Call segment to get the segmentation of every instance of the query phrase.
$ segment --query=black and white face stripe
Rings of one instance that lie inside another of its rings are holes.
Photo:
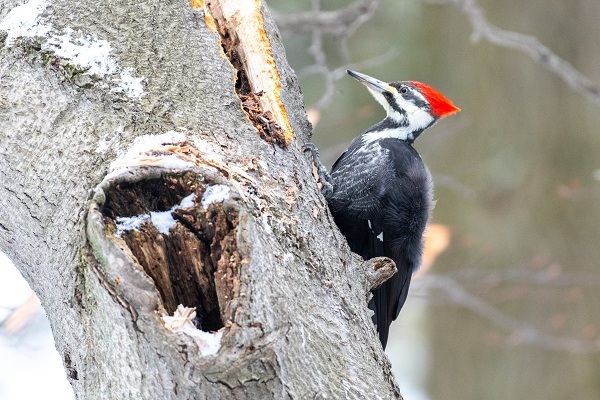
[[[388,86],[391,91],[379,91],[367,86],[368,90],[378,102],[384,107],[387,115],[385,119],[365,132],[363,140],[369,142],[389,137],[404,140],[411,142],[415,140],[421,132],[431,126],[436,120],[430,112],[430,108],[429,104],[418,90],[407,83],[403,82],[397,82]]]
[[[364,84],[372,95],[386,110],[386,119],[380,123],[367,130],[363,136],[363,141],[370,142],[384,138],[396,138],[412,142],[425,129],[432,125],[436,120],[431,111],[431,106],[419,90],[409,82],[403,81],[389,84],[364,74],[348,70],[350,75]]]
[[[430,106],[425,97],[421,94],[419,90],[407,82],[394,82],[389,85],[395,88],[400,96],[404,99],[413,103],[416,107],[420,108],[429,112],[431,111]]]

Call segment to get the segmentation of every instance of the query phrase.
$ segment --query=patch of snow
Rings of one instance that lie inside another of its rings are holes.
[[[121,153],[117,161],[126,158],[134,158],[149,151],[158,150],[166,143],[176,143],[186,141],[185,135],[181,133],[173,131],[169,131],[163,134],[147,135],[136,137],[131,145],[126,151]]]
[[[187,208],[188,207],[192,207],[194,206],[194,202],[193,201],[195,197],[195,193],[193,193],[183,198],[179,205],[179,207]]]
[[[150,217],[146,214],[141,215],[128,217],[116,217],[116,225],[117,229],[114,236],[121,238],[123,233],[133,230],[139,230],[142,224],[149,221]]]
[[[594,179],[600,181],[600,169],[597,169],[593,171],[593,175]]]
[[[200,353],[204,356],[213,355],[217,353],[220,348],[223,331],[213,332],[208,332],[197,329],[192,322],[196,315],[195,308],[188,308],[180,304],[175,312],[173,316],[163,315],[162,316],[165,328],[173,332],[186,334],[194,339],[198,346]]]
[[[230,190],[229,186],[218,184],[216,185],[211,185],[207,186],[206,190],[201,200],[202,206],[206,209],[212,204],[223,201],[229,197]]]
[[[104,78],[119,74],[118,78],[111,79],[118,85],[112,92],[122,92],[132,98],[140,98],[144,95],[142,82],[144,77],[138,78],[133,76],[130,68],[124,68],[118,65],[117,61],[111,56],[112,48],[110,42],[90,35],[73,37],[73,30],[67,27],[61,34],[51,33],[54,29],[52,25],[39,16],[45,11],[49,4],[48,0],[31,0],[26,3],[12,9],[0,23],[0,29],[7,32],[5,47],[13,46],[16,39],[20,37],[31,37],[42,36],[47,39],[42,44],[42,49],[53,52],[57,57],[63,58],[79,68],[86,69],[85,74],[93,75]]]
[[[176,220],[172,216],[172,211],[177,207],[175,207],[170,210],[159,212],[150,212],[150,219],[153,224],[161,234],[169,234],[171,228],[176,224]]]
[[[174,155],[168,156],[161,159],[153,165],[159,165],[163,168],[170,169],[186,169],[196,165],[192,162],[183,160],[182,159]]]
[[[161,134],[137,136],[127,150],[119,152],[117,159],[111,163],[110,168],[111,172],[104,178],[104,181],[114,178],[122,174],[127,174],[130,167],[134,167],[142,165],[160,167],[170,169],[188,169],[195,166],[194,162],[184,160],[178,157],[174,154],[168,155],[167,147],[174,143],[185,142],[187,139],[185,135],[179,132],[171,131]],[[152,152],[158,152],[163,153],[159,156],[153,156],[148,154]]]
[[[142,83],[145,78],[144,77],[140,78],[134,77],[131,72],[131,68],[124,68],[120,73],[120,78],[115,80],[119,83],[119,89],[130,97],[135,98],[141,98],[144,93]]]
[[[213,332],[208,332],[200,330],[196,328],[189,324],[185,324],[179,331],[184,333],[192,337],[196,342],[199,348],[201,355],[205,356],[212,355],[216,354],[220,348],[223,331]]]
[[[0,23],[0,30],[5,31],[7,35],[5,43],[5,47],[9,47],[13,45],[16,39],[20,37],[24,37],[45,36],[52,28],[52,26],[43,22],[39,15],[44,12],[48,4],[48,0],[31,0],[26,3],[13,8],[5,17]]]
[[[123,233],[133,230],[138,230],[144,222],[151,222],[161,234],[169,234],[172,227],[176,224],[176,220],[172,217],[172,212],[181,207],[191,207],[194,205],[193,200],[196,194],[192,193],[182,199],[182,201],[174,206],[170,210],[164,211],[154,211],[149,214],[141,214],[136,216],[126,217],[117,217],[116,222],[117,230],[114,235],[121,238]]]
[[[108,41],[99,39],[91,36],[85,37],[82,35],[77,38],[72,38],[73,30],[67,27],[63,34],[50,36],[42,46],[43,49],[51,51],[57,56],[68,60],[78,67],[87,69],[86,73],[102,77],[107,75],[111,75],[117,72],[118,68],[116,61],[110,55],[112,50],[111,45]]]

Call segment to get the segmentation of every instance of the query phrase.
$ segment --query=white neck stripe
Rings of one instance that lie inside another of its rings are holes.
[[[367,132],[362,135],[362,143],[367,144],[383,139],[389,138],[393,138],[407,141],[407,140],[411,141],[414,140],[413,134],[409,127],[400,127],[396,128],[388,129],[383,130]]]

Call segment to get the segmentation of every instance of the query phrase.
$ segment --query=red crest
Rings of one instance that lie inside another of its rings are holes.
[[[409,81],[409,83],[417,88],[430,104],[432,114],[437,117],[442,118],[460,111],[460,108],[456,107],[451,101],[439,92],[430,86],[420,82],[414,81]]]

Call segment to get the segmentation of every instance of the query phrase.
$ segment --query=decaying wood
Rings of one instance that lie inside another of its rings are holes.
[[[285,138],[281,126],[274,121],[271,111],[264,111],[260,99],[264,92],[254,93],[255,92],[242,93],[238,90],[238,94],[242,102],[242,107],[257,130],[261,138],[269,143],[276,143],[281,145],[285,144]]]
[[[261,137],[271,143],[287,146],[294,137],[281,96],[280,76],[273,58],[271,44],[264,28],[262,4],[260,0],[209,0],[204,2],[192,2],[198,7],[203,7],[208,26],[213,28],[221,36],[221,44],[225,55],[237,71],[236,80],[236,91],[250,120],[258,130]]]
[[[153,281],[160,293],[163,310],[158,310],[171,315],[180,304],[197,309],[200,328],[207,331],[216,331],[223,327],[227,320],[228,303],[240,292],[238,278],[241,258],[237,252],[235,240],[237,217],[233,211],[225,212],[222,203],[212,204],[205,211],[199,202],[209,182],[200,182],[191,172],[179,176],[174,175],[128,183],[124,183],[104,189],[106,200],[101,212],[108,218],[107,223],[113,226],[118,216],[133,216],[154,211],[167,211],[189,194],[195,193],[194,207],[179,208],[171,212],[177,222],[168,234],[161,234],[150,221],[143,223],[139,229],[125,232],[121,236],[139,264]]]

